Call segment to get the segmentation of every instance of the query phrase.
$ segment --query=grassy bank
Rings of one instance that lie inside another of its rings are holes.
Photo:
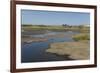
[[[85,42],[65,42],[53,43],[51,44],[49,49],[46,50],[46,52],[53,53],[60,55],[63,55],[68,56],[69,54],[69,58],[80,60],[87,59],[89,59],[89,45],[88,41],[83,41]]]
[[[47,25],[49,26],[43,25],[22,25],[22,29],[25,30],[64,30],[77,31],[85,32],[89,32],[89,27],[83,26],[79,27],[81,26],[70,26],[72,27],[66,26],[66,27],[59,25],[54,25],[56,26],[52,25]]]
[[[89,34],[85,33],[80,33],[82,34],[78,34],[71,37],[76,41],[79,41],[90,40],[90,38]]]

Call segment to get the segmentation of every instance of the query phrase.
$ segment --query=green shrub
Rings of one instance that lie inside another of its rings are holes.
[[[76,41],[89,40],[90,40],[90,36],[87,34],[79,34],[72,37],[72,38]]]

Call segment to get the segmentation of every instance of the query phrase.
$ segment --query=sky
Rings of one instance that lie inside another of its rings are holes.
[[[80,12],[82,13],[78,12],[66,12],[62,11],[64,12],[58,11],[60,12],[56,11],[50,11],[36,10],[21,10],[21,24],[26,24],[39,25],[43,24],[44,25],[60,25],[64,24],[75,25],[88,24],[89,26],[90,22],[90,13],[84,13]]]

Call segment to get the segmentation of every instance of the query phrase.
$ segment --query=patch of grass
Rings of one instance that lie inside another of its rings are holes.
[[[72,37],[75,41],[79,41],[90,40],[90,38],[89,34],[79,34],[75,35]]]

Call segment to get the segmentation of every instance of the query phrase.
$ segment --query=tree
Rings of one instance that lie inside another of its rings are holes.
[[[80,29],[84,28],[84,25],[79,25],[79,27]]]
[[[69,26],[66,24],[61,25],[64,27],[65,27]]]

